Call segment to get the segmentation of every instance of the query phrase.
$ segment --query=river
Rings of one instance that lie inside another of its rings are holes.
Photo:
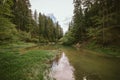
[[[53,62],[53,64],[51,69],[51,73],[52,77],[56,79],[57,80],[120,80],[120,58],[116,58],[116,57],[109,56],[102,54],[93,52],[88,50],[82,49],[78,49],[71,47],[59,47],[59,48],[61,51],[61,58],[60,56],[59,60]]]
[[[58,61],[56,60],[54,61],[51,69],[51,73],[50,73],[53,78],[57,80],[75,80],[74,77],[74,73],[73,75],[74,69],[70,64],[68,59],[64,52],[62,52],[59,60]]]

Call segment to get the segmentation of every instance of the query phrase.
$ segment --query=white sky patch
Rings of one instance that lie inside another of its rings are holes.
[[[43,13],[47,15],[48,14],[52,14],[50,13],[54,14],[54,15],[57,19],[59,22],[59,23],[63,29],[65,33],[67,31],[68,27],[69,26],[64,24],[68,21],[71,21],[73,14],[73,8],[74,10],[73,4],[73,0],[30,0],[32,7],[31,6],[33,12],[35,9],[39,12]],[[65,19],[68,18],[67,20]]]

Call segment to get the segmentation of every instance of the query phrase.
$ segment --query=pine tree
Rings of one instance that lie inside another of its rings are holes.
[[[30,4],[29,0],[14,0],[14,5],[13,10],[14,10],[13,14],[15,15],[14,20],[13,22],[17,25],[16,27],[20,32],[20,30],[23,31],[29,32],[31,21],[31,10],[28,8],[30,8]]]
[[[14,40],[15,38],[16,32],[17,34],[15,27],[15,26],[11,21],[11,19],[13,15],[12,16],[12,12],[11,8],[13,4],[13,1],[11,0],[1,0],[0,3],[0,44],[7,43],[8,43]]]

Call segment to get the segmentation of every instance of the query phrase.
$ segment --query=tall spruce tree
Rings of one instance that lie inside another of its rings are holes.
[[[0,0],[0,44],[7,43],[13,41],[15,39],[15,35],[17,32],[15,28],[15,26],[11,21],[11,20],[13,16],[11,8],[12,8],[13,4],[13,0]]]
[[[67,32],[67,38],[71,38],[73,41],[73,38],[74,36],[75,42],[73,43],[77,42],[81,42],[81,41],[83,42],[87,40],[90,40],[96,42],[96,44],[102,45],[103,47],[106,46],[116,44],[116,45],[120,45],[119,38],[120,40],[120,35],[119,37],[120,31],[120,22],[119,24],[120,18],[120,0],[74,0],[74,9],[73,24],[73,28]],[[69,33],[69,36],[72,36],[72,37],[68,37],[68,35]],[[70,35],[70,33],[74,34],[72,35]]]

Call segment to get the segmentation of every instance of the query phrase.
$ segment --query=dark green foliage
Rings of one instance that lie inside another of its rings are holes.
[[[17,33],[16,28],[15,30],[15,25],[10,22],[7,18],[0,17],[0,44],[4,43],[8,43],[13,41],[15,37],[15,36]]]
[[[70,31],[66,33],[64,37],[60,39],[60,42],[64,45],[70,45],[74,44],[75,41],[74,34]]]
[[[119,33],[120,35],[120,22],[119,24],[120,18],[120,0],[74,0],[74,12],[73,21],[72,19],[73,25],[72,30],[68,30],[70,31],[68,33],[69,33],[73,32],[71,33],[75,36],[73,36],[75,40],[74,43],[79,43],[84,42],[89,40],[91,41],[95,41],[97,45],[98,44],[104,47],[106,46],[113,45],[120,46],[120,41],[119,43],[120,38]],[[66,39],[67,37],[65,36],[65,37]],[[67,35],[69,34],[66,34]],[[69,41],[68,42],[69,44]]]
[[[0,3],[0,44],[9,43],[15,40],[16,38],[17,30],[16,32],[15,26],[11,21],[12,13],[11,6],[13,5],[13,1],[11,0],[1,0]]]
[[[63,35],[63,31],[61,27],[58,23],[57,21],[57,23],[53,22],[51,18],[41,14],[40,12],[39,15],[39,41],[42,42],[55,42],[59,40]]]
[[[13,10],[14,18],[13,19],[13,23],[16,24],[16,28],[19,30],[25,31],[28,32],[30,31],[30,26],[32,17],[31,16],[31,12],[30,8],[29,10],[30,6],[29,0],[14,0]]]
[[[38,40],[40,42],[55,42],[63,36],[63,31],[59,24],[53,22],[50,18],[46,16],[41,14],[38,16],[37,12],[35,9],[34,15],[32,15],[32,12],[30,8],[31,7],[30,2],[29,0],[1,0],[0,3],[0,44],[8,43],[13,42],[19,41],[32,42],[36,42],[37,44]],[[32,17],[33,16],[34,16],[34,18]]]

